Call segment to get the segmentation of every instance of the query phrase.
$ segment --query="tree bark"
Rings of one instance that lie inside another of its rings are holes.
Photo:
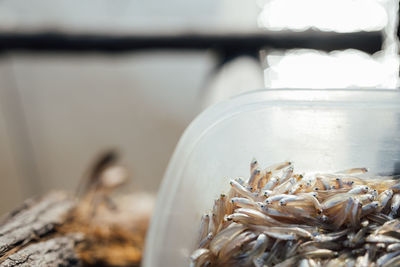
[[[78,201],[70,195],[64,192],[52,192],[41,198],[27,201],[19,208],[0,218],[0,267],[23,266],[139,266],[141,259],[145,236],[154,204],[155,197],[151,194],[139,193],[115,196],[115,209],[109,209],[105,202],[94,205],[90,195],[86,195]]]
[[[65,193],[61,192],[52,192],[42,198],[35,200],[28,200],[18,209],[5,216],[0,222],[0,266],[79,266],[80,262],[74,250],[75,244],[82,239],[82,235],[78,234],[69,234],[62,236],[55,235],[55,227],[62,224],[65,220],[68,213],[76,204],[74,200]]]
[[[74,250],[76,240],[80,238],[72,236],[55,237],[45,241],[29,245],[10,255],[6,259],[0,266],[5,267],[11,267],[18,266],[22,267],[35,266],[81,266],[79,259]]]

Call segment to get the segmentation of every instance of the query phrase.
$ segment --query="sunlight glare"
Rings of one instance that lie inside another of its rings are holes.
[[[267,88],[350,88],[354,87],[373,88],[381,87],[384,88],[396,88],[398,80],[397,65],[399,60],[384,53],[377,53],[372,56],[358,50],[350,49],[343,51],[335,51],[328,53],[314,50],[302,49],[295,49],[284,52],[278,51],[272,52],[266,57],[267,67],[264,71],[265,77],[265,84]]]
[[[388,18],[384,8],[378,1],[374,0],[294,0],[268,0],[265,4],[258,18],[258,22],[259,26],[272,30],[278,30],[289,29],[298,31],[302,31],[314,27],[320,30],[326,31],[347,32],[351,32],[363,30],[368,31],[380,30],[386,26]]]

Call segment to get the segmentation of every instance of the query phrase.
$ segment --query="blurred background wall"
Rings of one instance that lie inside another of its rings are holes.
[[[142,190],[156,192],[169,159],[182,132],[204,106],[203,91],[217,64],[216,56],[211,51],[155,51],[128,52],[123,54],[85,53],[36,53],[25,51],[0,53],[0,214],[15,207],[28,197],[42,194],[52,189],[75,190],[84,172],[98,153],[109,148],[116,148],[121,152],[123,163],[129,167],[133,176],[125,191]],[[161,34],[185,32],[224,31],[242,30],[247,31],[256,27],[256,17],[259,9],[253,1],[239,1],[233,6],[227,1],[183,1],[179,0],[159,1],[137,1],[113,0],[90,2],[41,0],[33,2],[20,0],[14,1],[2,0],[0,4],[0,32],[11,33],[56,30],[70,33],[143,34]],[[259,83],[254,89],[262,85],[262,78]]]
[[[28,197],[42,194],[52,189],[75,190],[85,170],[98,153],[109,148],[118,148],[121,152],[124,164],[132,171],[133,177],[125,190],[156,192],[169,159],[184,129],[205,107],[234,95],[255,89],[292,87],[333,88],[361,87],[368,88],[398,88],[398,50],[394,32],[397,27],[397,1],[386,0],[366,1],[324,1],[326,6],[313,1],[282,1],[214,0],[192,1],[174,0],[162,1],[150,0],[146,1],[108,0],[89,2],[65,0],[39,0],[34,3],[26,0],[1,0],[0,5],[0,34],[58,32],[71,34],[140,35],[175,35],[183,33],[210,34],[258,34],[269,31],[277,32],[289,29],[299,31],[313,29],[343,33],[359,31],[381,31],[386,40],[382,50],[372,55],[356,50],[325,52],[307,49],[274,49],[267,47],[256,57],[244,55],[221,64],[222,56],[212,49],[184,50],[155,50],[119,53],[81,52],[54,52],[4,49],[0,54],[0,214],[15,207]],[[352,8],[345,17],[339,12]],[[339,71],[344,66],[351,66],[344,71]],[[318,24],[320,20],[331,23]]]
[[[7,149],[1,150],[8,153],[0,156],[6,167],[13,161],[13,169],[2,175],[2,192],[11,181],[15,182],[14,189],[21,196],[40,194],[54,188],[73,190],[84,171],[99,152],[109,148],[116,148],[121,151],[125,164],[130,167],[134,178],[130,184],[130,189],[155,191],[160,180],[164,169],[179,137],[187,125],[201,109],[197,100],[205,79],[213,65],[213,58],[205,53],[187,53],[157,52],[153,53],[129,54],[119,56],[89,55],[46,55],[18,54],[8,55],[2,59],[1,100],[3,142]]]

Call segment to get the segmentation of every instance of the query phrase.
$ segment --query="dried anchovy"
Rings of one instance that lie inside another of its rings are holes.
[[[307,175],[294,173],[293,163],[289,162],[275,164],[265,169],[261,169],[257,161],[253,160],[250,165],[250,178],[245,182],[241,177],[230,181],[231,188],[227,195],[222,194],[216,199],[211,213],[202,216],[196,250],[190,256],[190,266],[331,266],[389,266],[400,265],[400,222],[399,218],[400,202],[400,182],[389,177],[361,178],[357,175],[367,172],[367,168],[355,168],[331,174],[324,173]]]

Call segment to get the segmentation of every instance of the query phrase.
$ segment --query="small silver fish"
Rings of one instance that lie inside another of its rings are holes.
[[[282,177],[280,179],[280,183],[284,183],[285,182],[289,179],[290,179],[293,173],[294,169],[291,165],[290,167],[287,168],[282,175]]]
[[[242,185],[235,180],[231,180],[230,183],[231,187],[240,195],[244,197],[247,197],[253,199],[258,196],[252,192],[247,188]]]
[[[349,194],[356,194],[367,193],[369,191],[369,187],[365,185],[360,185],[358,186],[357,186],[347,192]]]
[[[247,198],[237,197],[233,197],[235,198],[231,198],[231,203],[236,206],[243,208],[252,208],[256,207],[256,202],[255,202],[252,200]]]
[[[297,182],[295,178],[291,178],[285,181],[281,181],[280,180],[281,184],[275,187],[273,191],[275,195],[276,194],[280,194],[287,193],[293,185]]]
[[[231,255],[234,255],[240,252],[243,247],[247,244],[253,241],[257,238],[256,234],[248,230],[245,230],[245,231],[236,236],[229,241],[226,245],[221,248],[219,253],[218,255],[221,263],[224,262],[229,261]]]
[[[198,242],[200,242],[207,236],[208,232],[210,217],[208,214],[204,214],[201,219]]]
[[[357,257],[356,261],[355,266],[370,266],[369,261],[369,255],[367,251],[363,256],[361,256]]]
[[[279,164],[274,164],[266,168],[269,171],[277,171],[283,169],[292,165],[292,162],[288,161],[284,161],[286,162],[277,163]]]
[[[217,231],[224,219],[224,217],[226,213],[226,196],[225,194],[221,194],[219,198],[216,201],[215,199],[213,210],[213,214],[215,214],[215,224],[217,228]]]
[[[318,181],[323,185],[323,189],[325,190],[329,190],[331,187],[327,178],[325,177],[318,176],[316,177],[317,181]]]
[[[350,168],[352,169],[342,170],[344,171],[340,171],[337,173],[348,174],[360,174],[368,172],[368,169],[366,168]]]
[[[356,200],[354,197],[350,197],[347,201],[346,206],[345,204],[345,209],[341,209],[341,211],[333,218],[333,222],[332,222],[335,228],[338,229],[340,228],[348,217]]]
[[[367,242],[378,243],[400,243],[400,239],[395,238],[393,237],[382,235],[369,235],[366,239]]]
[[[334,257],[338,255],[339,254],[335,251],[334,251],[327,249],[318,249],[313,251],[312,251],[302,254],[302,256],[307,257],[312,257],[325,258]]]
[[[266,204],[271,204],[278,201],[282,200],[282,199],[287,197],[291,197],[293,195],[285,194],[277,194],[279,195],[274,195],[267,198],[265,201]]]
[[[251,251],[248,252],[248,256],[253,257],[257,257],[261,255],[265,250],[267,247],[269,243],[269,238],[264,234],[260,234],[257,239],[255,244]]]
[[[300,260],[299,265],[297,266],[302,267],[310,267],[309,260],[304,258],[305,259]]]
[[[191,260],[190,267],[198,267],[202,266],[208,261],[209,261],[211,254],[209,250],[207,249],[202,248],[195,250],[190,257],[190,262]]]
[[[276,225],[282,224],[282,223],[263,213],[257,210],[252,209],[240,208],[235,210],[236,213],[240,213],[244,214],[248,216],[252,219],[254,224]]]
[[[354,198],[354,201],[351,209],[350,220],[350,224],[351,224],[353,228],[357,228],[359,226],[360,222],[361,215],[362,209],[362,205],[359,199],[358,198]]]
[[[395,256],[397,257],[394,257],[389,260],[384,264],[383,263],[382,267],[399,266],[400,266],[400,256]]]
[[[249,179],[248,184],[250,187],[255,188],[256,188],[257,185],[259,180],[262,176],[263,175],[261,170],[257,168],[253,170]]]
[[[257,160],[254,158],[253,158],[250,164],[250,173],[254,173],[253,172],[257,167],[258,169],[259,164]]]
[[[231,240],[248,228],[244,225],[238,224],[233,224],[219,232],[213,239],[210,243],[209,246],[210,251],[215,255],[217,255],[222,248],[228,244],[230,240]]]
[[[382,266],[383,265],[394,257],[398,256],[400,255],[400,251],[396,251],[394,252],[393,252],[385,254],[377,259],[377,261],[376,261],[378,266]]]
[[[342,194],[338,194],[327,199],[323,202],[321,203],[322,207],[324,210],[329,209],[335,206],[348,201],[352,195],[353,194],[344,193]]]
[[[389,252],[400,251],[400,243],[394,243],[387,246],[387,252]]]
[[[379,212],[380,211],[384,209],[393,195],[393,190],[388,189],[381,193],[378,197],[378,201],[380,204],[377,211]]]
[[[271,190],[262,190],[261,192],[263,196],[267,198],[271,196],[274,192]]]
[[[378,201],[374,201],[372,202],[367,204],[362,207],[362,209],[361,216],[363,217],[371,213],[376,211],[377,210],[379,206],[379,202]]]
[[[271,233],[284,234],[291,234],[295,235],[299,237],[311,239],[313,238],[312,234],[306,230],[303,229],[299,227],[295,227],[287,226],[288,227],[272,226],[272,227],[256,225],[257,226],[252,226],[252,228],[265,233],[268,235]]]
[[[341,178],[339,177],[338,176],[335,180],[336,182],[337,188],[343,188],[343,182]]]
[[[295,195],[290,195],[290,196],[282,198],[279,202],[279,203],[281,206],[285,206],[288,202],[297,201],[305,200],[304,199],[304,197]]]
[[[218,228],[216,217],[217,216],[213,213],[212,213],[210,218],[209,221],[209,226],[208,230],[210,233],[215,234],[217,232]]]
[[[398,192],[400,192],[400,183],[398,183],[390,187],[390,189],[397,193]]]
[[[400,194],[394,194],[391,201],[391,210],[389,214],[389,217],[394,218],[396,216],[397,216],[400,205]]]
[[[198,248],[203,248],[207,247],[210,243],[214,236],[211,232],[204,238],[204,239],[200,241]]]
[[[307,193],[299,193],[298,195],[303,197],[306,200],[310,201],[312,203],[318,214],[321,214],[323,210],[323,208],[321,204],[320,203],[317,198],[318,194],[315,192],[311,192]]]
[[[277,177],[272,177],[262,189],[263,190],[271,190],[279,184],[279,178]]]

